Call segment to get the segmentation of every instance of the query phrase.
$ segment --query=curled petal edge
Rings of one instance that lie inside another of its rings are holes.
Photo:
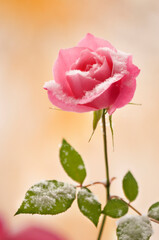
[[[54,105],[62,109],[63,110],[68,111],[85,112],[98,110],[100,110],[93,107],[89,107],[85,105],[91,102],[106,91],[107,91],[112,84],[119,81],[120,80],[127,74],[127,71],[124,71],[121,73],[114,74],[114,76],[109,78],[105,81],[97,85],[96,86],[93,90],[89,91],[88,90],[82,98],[77,98],[77,99],[67,95],[64,93],[61,86],[53,80],[50,81],[45,83],[44,85],[44,89],[47,90],[48,90],[48,95],[49,99],[52,103]]]

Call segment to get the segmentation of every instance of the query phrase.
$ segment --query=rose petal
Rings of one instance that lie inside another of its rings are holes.
[[[121,84],[119,84],[119,94],[115,102],[109,107],[108,112],[110,116],[116,109],[121,107],[129,103],[131,100],[133,98],[136,87],[136,79],[128,79],[126,80],[121,80]]]
[[[86,49],[82,51],[79,58],[77,60],[71,67],[72,70],[76,70],[75,69],[83,71],[87,71],[90,69],[86,69],[89,67],[87,66],[91,66],[99,61],[100,61],[99,58],[100,57],[101,59],[101,56],[97,57],[99,56],[94,52],[90,52],[92,51],[88,49]]]
[[[67,240],[64,238],[60,237],[53,233],[43,229],[35,227],[31,227],[27,229],[26,229],[21,232],[18,233],[10,238],[8,239],[13,240]]]
[[[130,56],[130,55],[127,54],[120,51],[117,51],[115,52],[110,49],[106,48],[101,48],[97,50],[97,53],[101,55],[106,57],[107,58],[107,62],[112,65],[112,75],[114,75],[116,73],[120,73],[124,71],[125,71],[126,74],[127,68],[127,63]]]
[[[4,222],[0,216],[0,239],[3,239],[1,240],[5,239],[4,240],[7,239],[8,239],[8,234],[9,236],[8,231],[8,230],[5,226]]]
[[[132,63],[132,57],[131,54],[128,58],[127,63],[127,68],[130,74],[130,76],[135,77],[137,77],[139,75],[140,71],[140,69]]]
[[[101,81],[101,82],[105,80],[111,76],[111,70],[106,60],[107,59],[105,59],[102,65],[103,66],[98,67],[98,69],[94,71],[93,67],[91,70],[90,68],[90,73],[91,77],[97,79],[95,80]]]
[[[64,93],[60,85],[55,82],[52,80],[53,81],[46,82],[43,89],[48,90],[48,97],[52,104],[65,111],[78,112],[85,112],[98,110],[96,108],[84,106],[85,105],[80,105],[74,101],[76,101],[76,99],[75,98],[68,96]]]
[[[116,74],[112,77],[107,79],[106,81],[101,83],[101,84],[96,85],[96,86],[93,90],[86,92],[84,96],[82,98],[78,99],[76,99],[67,95],[62,89],[60,85],[54,81],[46,82],[44,86],[44,89],[48,90],[48,94],[49,98],[53,105],[54,105],[66,111],[84,112],[93,111],[97,110],[96,107],[86,105],[91,102],[102,94],[114,83],[120,80],[124,75],[122,73],[120,74]],[[105,106],[107,106],[107,102],[104,102]]]
[[[108,112],[110,115],[118,108],[120,108],[129,103],[133,97],[135,92],[136,86],[136,78],[138,75],[140,71],[136,66],[132,64],[132,56],[129,56],[127,66],[129,72],[130,73],[121,80],[122,81],[116,84],[119,84],[119,87],[120,91],[118,96],[115,102],[110,107],[108,111]]]
[[[81,72],[80,70],[72,70],[66,73],[66,77],[73,94],[75,98],[82,98],[86,91],[89,91],[93,89],[96,85],[100,83],[100,82],[96,80],[89,77],[89,73],[85,72]]]
[[[117,50],[107,41],[103,39],[95,37],[95,36],[89,33],[78,43],[77,47],[78,46],[79,47],[83,47],[91,49],[94,51],[95,51],[99,48],[102,47],[106,47],[111,49],[115,51]]]
[[[66,80],[65,73],[70,70],[71,66],[79,57],[81,53],[81,51],[85,49],[86,48],[75,47],[73,48],[65,49],[61,49],[59,52],[59,54],[57,59],[55,62],[53,70],[54,80],[62,86],[65,93],[66,93],[70,96],[72,95],[71,91]]]
[[[98,49],[97,49],[96,53],[101,56],[106,58],[108,64],[110,69],[112,70],[113,66],[113,62],[111,56],[111,52],[113,54],[111,49],[107,48],[100,48]]]
[[[96,107],[98,109],[102,109],[107,108],[114,103],[114,102],[117,98],[119,94],[119,89],[118,87],[115,83],[111,85],[110,88],[106,89],[102,94],[91,102],[87,104],[87,106],[92,107]]]

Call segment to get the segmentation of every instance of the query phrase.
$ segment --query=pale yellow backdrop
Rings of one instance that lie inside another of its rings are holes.
[[[65,213],[57,216],[38,216],[24,215],[13,217],[14,214],[22,200],[27,189],[33,184],[43,179],[55,179],[72,182],[67,176],[60,165],[58,156],[59,144],[64,136],[81,154],[87,168],[87,183],[94,180],[103,180],[105,175],[103,155],[101,126],[99,126],[91,142],[88,143],[92,125],[92,117],[90,113],[81,114],[50,110],[51,105],[43,88],[44,82],[52,79],[52,67],[60,48],[66,48],[74,46],[88,32],[108,40],[117,48],[123,51],[132,53],[134,57],[134,62],[141,69],[141,73],[137,80],[137,88],[133,102],[142,103],[142,106],[126,106],[114,114],[115,152],[112,151],[111,136],[108,127],[109,149],[109,159],[111,176],[116,176],[117,180],[112,185],[112,194],[119,194],[123,196],[121,184],[122,177],[129,169],[133,172],[139,183],[140,193],[133,205],[144,214],[150,205],[159,200],[159,72],[159,1],[155,0],[31,0],[0,0],[0,115],[0,194],[0,211],[5,217],[8,224],[13,231],[17,231],[27,225],[34,224],[61,232],[68,237],[68,240],[95,240],[98,231],[88,219],[81,215],[75,202],[72,208]],[[109,219],[102,239],[115,240],[115,220]],[[104,205],[105,192],[101,186],[92,188]],[[159,225],[153,224],[155,232],[151,240],[158,240],[159,232]]]

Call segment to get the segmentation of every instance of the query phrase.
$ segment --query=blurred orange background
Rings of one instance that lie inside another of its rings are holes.
[[[88,32],[108,40],[118,49],[133,54],[134,63],[142,70],[137,80],[137,88],[133,102],[142,103],[142,106],[134,106],[130,105],[116,111],[113,116],[115,136],[115,153],[112,149],[111,135],[108,127],[109,155],[110,171],[111,177],[116,176],[117,180],[112,184],[111,193],[123,196],[121,182],[124,175],[128,170],[132,171],[139,183],[140,193],[133,206],[145,214],[150,205],[159,200],[159,149],[158,145],[159,133],[159,22],[159,0],[82,0],[78,1],[74,0],[0,0],[0,79],[1,83],[0,94],[0,110],[1,114],[0,123],[0,144],[1,148],[0,155],[0,211],[5,217],[13,231],[17,231],[27,225],[33,224],[55,230],[67,236],[69,240],[96,240],[98,231],[89,220],[80,213],[76,203],[65,213],[55,216],[21,215],[14,217],[13,216],[24,197],[26,191],[30,186],[43,179],[56,179],[73,183],[64,172],[60,164],[58,155],[59,144],[64,136],[81,154],[87,168],[87,176],[86,183],[97,180],[104,180],[105,174],[101,126],[99,125],[90,144],[88,142],[92,129],[92,114],[88,113],[81,114],[50,110],[51,105],[43,88],[44,82],[52,79],[52,67],[60,48],[66,48],[74,46]],[[115,221],[109,218],[103,234],[103,239],[112,240],[116,239],[115,230],[116,225]],[[104,206],[105,200],[105,193],[102,186],[95,186],[91,188]],[[158,240],[159,232],[159,225],[153,223],[154,233],[152,240]]]

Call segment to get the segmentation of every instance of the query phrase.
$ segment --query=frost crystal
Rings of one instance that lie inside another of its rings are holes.
[[[96,86],[93,90],[87,91],[86,90],[85,95],[81,98],[77,99],[67,95],[63,90],[61,86],[53,80],[50,81],[45,83],[44,88],[50,90],[48,91],[52,91],[52,94],[56,96],[57,99],[66,103],[67,104],[75,105],[80,104],[85,104],[93,100],[100,95],[110,87],[110,85],[120,80],[126,73],[125,69],[124,71],[123,71],[119,73],[115,73],[114,76],[111,77],[107,79],[103,82],[97,85]]]
[[[153,233],[152,228],[150,221],[147,216],[128,216],[121,218],[118,222],[117,235],[119,240],[148,240],[152,234]]]
[[[84,168],[84,166],[83,165],[79,165],[78,168],[79,170],[83,170]]]
[[[94,202],[98,201],[98,200],[95,195],[94,195],[86,189],[84,188],[82,188],[79,193],[79,195],[84,197],[86,202],[87,200],[88,202],[93,204]]]
[[[67,74],[65,75],[70,76],[78,74],[85,77],[88,76],[88,72],[83,72],[79,70],[71,70],[65,73]]]

